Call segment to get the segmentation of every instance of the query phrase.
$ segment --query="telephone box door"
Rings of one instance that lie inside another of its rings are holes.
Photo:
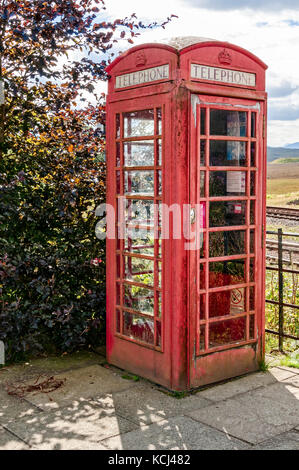
[[[190,173],[190,195],[191,203],[196,209],[196,217],[191,221],[191,231],[198,233],[196,250],[190,250],[190,264],[189,303],[190,319],[189,352],[190,356],[189,383],[191,388],[225,379],[256,370],[263,346],[261,333],[263,324],[263,307],[264,291],[263,287],[264,255],[263,229],[265,198],[263,131],[263,103],[242,99],[241,100],[210,96],[191,95],[191,150]]]

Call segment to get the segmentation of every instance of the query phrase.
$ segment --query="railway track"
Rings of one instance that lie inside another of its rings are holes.
[[[289,208],[275,207],[271,206],[267,206],[266,211],[267,218],[268,217],[270,217],[279,219],[296,220],[299,222],[299,209]]]

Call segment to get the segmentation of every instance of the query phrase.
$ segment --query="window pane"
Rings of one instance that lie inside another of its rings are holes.
[[[137,340],[152,344],[154,343],[154,322],[152,319],[133,314],[128,312],[124,312],[123,317],[123,334]]]
[[[256,144],[255,142],[251,142],[250,158],[251,158],[250,164],[252,167],[256,167]]]
[[[162,143],[160,139],[157,142],[157,165],[161,166],[162,164]]]
[[[163,263],[159,262],[157,263],[156,264],[157,273],[158,283],[158,287],[161,288],[162,288],[162,264]]]
[[[125,278],[128,280],[145,284],[150,285],[154,285],[154,261],[146,259],[124,256],[125,268]]]
[[[205,325],[201,325],[200,328],[200,349],[203,350],[205,349]]]
[[[249,320],[249,339],[254,339],[255,337],[255,315],[250,315]]]
[[[244,196],[246,187],[246,172],[236,171],[215,171],[211,171],[210,174],[209,189],[211,197],[222,196],[226,196],[239,195]]]
[[[120,138],[120,115],[118,114],[116,114],[116,138]]]
[[[205,140],[201,140],[200,143],[200,166],[205,166],[206,164],[206,142]]]
[[[152,200],[128,199],[126,199],[126,209],[125,213],[126,223],[130,224],[130,223],[142,225],[154,225],[154,201]]]
[[[118,141],[116,144],[116,166],[119,167],[121,163],[120,160],[121,160],[120,149],[120,144]]]
[[[210,140],[210,166],[246,166],[246,142],[230,141],[220,141]]]
[[[161,322],[157,321],[156,324],[156,333],[157,331],[156,338],[156,346],[161,347],[162,347],[162,333]]]
[[[201,108],[200,113],[200,131],[201,135],[205,135],[206,134],[205,129],[206,114],[206,110],[205,108]]]
[[[200,320],[204,320],[205,318],[205,312],[206,298],[206,294],[201,294],[200,297]]]
[[[205,197],[205,177],[206,173],[207,172],[203,171],[201,172],[200,173],[200,197]]]
[[[162,317],[162,301],[161,297],[162,297],[160,292],[158,292],[156,293],[158,304],[157,316],[160,318]]]
[[[238,288],[240,289],[235,289],[217,292],[209,293],[209,318],[213,318],[218,317],[229,315],[234,315],[242,313],[246,311],[245,292],[246,292],[245,288]]]
[[[232,319],[226,321],[218,322],[213,323],[209,325],[209,348],[211,348],[223,345],[241,341],[245,340],[246,320],[245,316],[240,318]]]
[[[251,114],[251,137],[256,137],[256,114],[257,113],[253,112]]]
[[[250,202],[250,224],[253,225],[255,224],[255,202],[256,201],[252,200]]]
[[[154,231],[149,231],[144,229],[140,229],[133,227],[127,227],[125,232],[124,249],[129,252],[137,254],[143,254],[147,255],[154,256]]]
[[[157,176],[157,195],[161,195],[162,193],[162,174],[161,170],[157,170],[156,174]]]
[[[125,194],[137,194],[154,195],[154,171],[125,171],[125,179],[124,184]]]
[[[200,283],[200,290],[205,289],[205,277],[206,267],[206,263],[200,263],[199,267]]]
[[[212,232],[209,235],[209,256],[212,257],[229,256],[246,253],[245,240],[245,230],[240,231],[234,231]]]
[[[206,254],[206,233],[200,233],[200,256],[201,258],[205,258]]]
[[[232,226],[237,225],[245,225],[246,205],[246,201],[214,201],[209,203],[210,205],[210,212],[209,219],[210,227]]]
[[[120,285],[118,282],[116,285],[116,304],[119,305],[120,305],[120,296],[121,298],[120,291]]]
[[[121,270],[121,259],[120,255],[117,255],[116,258],[116,272],[117,278],[120,278]]]
[[[252,171],[251,173],[250,171],[250,195],[255,195],[256,191],[256,173]]]
[[[157,239],[156,237],[156,242],[158,246],[158,257],[162,257],[162,242],[161,238]],[[159,230],[158,235],[160,237],[161,237],[161,233]]]
[[[215,109],[210,109],[210,135],[236,136],[246,136],[247,122],[247,113],[245,112],[234,111]]]
[[[255,280],[255,260],[254,258],[250,258],[250,263],[249,280],[250,282],[254,282]]]
[[[249,310],[251,311],[255,310],[255,287],[253,286],[251,286],[249,290],[250,291],[249,296]]]
[[[138,286],[133,286],[124,284],[124,306],[136,310],[140,311],[142,313],[148,314],[154,316],[154,291]]]
[[[116,171],[116,194],[118,194],[119,196],[120,192],[120,171]]]
[[[246,292],[247,292],[246,288],[237,288],[231,290],[231,300],[230,313],[233,314],[240,314],[246,311],[247,307],[246,306]]]
[[[124,166],[154,166],[154,141],[141,141],[139,142],[132,142],[124,143]]]
[[[250,230],[250,253],[255,253],[255,230]]]
[[[136,111],[128,113],[123,113],[124,119],[124,137],[143,136],[154,135],[154,109],[148,109],[146,110]]]
[[[116,310],[116,331],[119,332],[120,332],[120,315],[121,315],[119,310]]]
[[[209,264],[209,286],[210,288],[223,286],[237,284],[245,283],[245,260],[229,260],[231,261],[213,262]]]
[[[162,112],[161,108],[158,108],[157,111],[157,116],[158,130],[158,134],[161,135],[162,135]]]

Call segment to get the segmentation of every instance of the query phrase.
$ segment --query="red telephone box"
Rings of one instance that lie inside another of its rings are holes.
[[[192,38],[179,38],[167,44],[146,44],[132,48],[108,65],[109,87],[107,102],[107,203],[115,209],[115,236],[107,238],[107,361],[174,390],[190,389],[256,370],[264,352],[265,232],[266,156],[266,121],[265,64],[250,52],[230,43]]]

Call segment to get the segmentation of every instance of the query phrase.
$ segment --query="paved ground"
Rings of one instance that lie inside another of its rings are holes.
[[[164,390],[144,380],[135,381],[123,372],[107,366],[103,357],[92,353],[82,353],[69,357],[35,360],[28,364],[0,369],[0,449],[83,449],[118,450],[157,449],[161,450],[208,449],[299,449],[299,370],[283,367],[274,367],[265,373],[260,372],[209,388],[181,399],[170,396]],[[20,387],[25,384],[34,384],[41,374],[48,376],[54,375],[56,379],[66,379],[63,385],[52,393],[32,392],[21,398],[7,394],[7,384]]]

